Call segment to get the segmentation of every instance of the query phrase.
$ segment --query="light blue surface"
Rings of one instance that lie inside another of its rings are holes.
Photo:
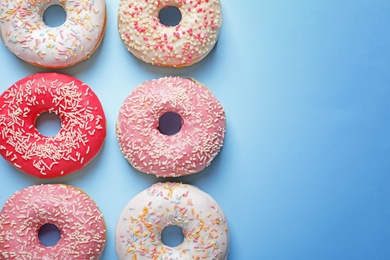
[[[227,117],[227,133],[222,151],[207,169],[198,174],[176,180],[196,185],[214,197],[226,214],[230,226],[231,246],[229,259],[390,259],[390,30],[390,0],[337,1],[333,0],[258,0],[222,0],[224,21],[218,44],[206,59],[191,67],[183,69],[170,69],[151,66],[137,60],[124,47],[118,35],[116,18],[119,0],[107,0],[108,21],[105,37],[99,49],[90,59],[70,68],[58,71],[76,77],[88,84],[100,98],[107,117],[107,138],[101,153],[84,170],[57,180],[40,180],[21,173],[0,157],[0,205],[16,191],[29,185],[41,183],[66,183],[83,189],[97,202],[105,217],[108,230],[107,245],[101,259],[116,259],[114,229],[122,209],[133,196],[159,180],[155,177],[137,172],[128,164],[119,150],[115,134],[115,122],[122,102],[135,86],[147,80],[172,75],[195,78],[209,87],[224,106]],[[1,92],[23,77],[46,70],[33,67],[18,59],[4,47],[0,46],[0,88]]]

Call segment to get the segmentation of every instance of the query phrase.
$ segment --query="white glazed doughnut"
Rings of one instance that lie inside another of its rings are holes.
[[[46,68],[58,69],[71,66],[87,58],[94,52],[101,42],[105,30],[106,18],[106,9],[104,0],[8,0],[0,2],[0,25],[1,37],[4,43],[10,51],[23,60],[33,65]],[[62,25],[53,28],[46,25],[43,20],[43,14],[46,9],[53,5],[59,5],[63,7],[66,13],[66,20]]]
[[[120,148],[125,157],[133,167],[142,172],[154,174],[158,177],[174,177],[196,173],[207,167],[219,152],[223,144],[226,129],[225,120],[225,113],[221,104],[209,89],[195,80],[176,77],[168,77],[146,82],[136,87],[125,100],[120,110],[117,122],[117,136]],[[173,135],[164,135],[158,130],[159,118],[169,111],[180,115],[182,123],[180,131]]]
[[[0,259],[19,260],[80,259],[78,260],[93,259],[98,259],[100,255],[103,251],[106,243],[106,230],[104,218],[101,212],[94,201],[86,194],[77,188],[70,186],[58,184],[47,184],[30,186],[17,192],[6,201],[0,215]],[[60,232],[60,240],[54,246],[46,246],[40,243],[38,236],[38,231],[46,224],[51,224],[56,226]]]
[[[229,247],[229,238],[227,221],[223,212],[217,203],[211,196],[194,186],[190,185],[175,183],[157,183],[137,195],[127,204],[118,221],[115,229],[116,245],[117,254],[120,260],[147,259],[180,260],[179,259],[197,260],[204,259],[224,260],[227,259]],[[175,225],[183,229],[184,241],[179,245],[175,247],[170,247],[164,244],[161,240],[161,234],[165,227],[171,225]]]
[[[192,65],[205,57],[212,49],[217,41],[222,21],[222,14],[220,0],[160,0],[156,1],[140,0],[121,0],[118,13],[118,27],[120,36],[127,49],[136,57],[141,60],[155,65],[171,67],[180,67]],[[167,26],[162,24],[158,18],[160,10],[168,6],[174,6],[178,8],[183,18],[177,26]]]

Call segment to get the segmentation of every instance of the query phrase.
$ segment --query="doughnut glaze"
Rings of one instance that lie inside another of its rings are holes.
[[[194,186],[185,184],[175,183],[157,183],[135,196],[125,207],[117,223],[115,231],[116,243],[116,251],[120,260],[147,259],[179,260],[206,259],[223,260],[227,259],[229,247],[229,236],[226,218],[221,208],[211,196]],[[165,227],[175,225],[183,229],[184,241],[179,245],[175,247],[170,247],[164,244],[161,240],[161,234]]]
[[[106,8],[104,0],[8,0],[0,2],[0,29],[2,41],[9,50],[24,61],[36,66],[55,69],[68,67],[80,62],[90,56],[96,49],[99,45],[104,35],[106,20]],[[52,5],[61,5],[66,13],[66,19],[64,23],[57,27],[50,27],[45,24],[43,20],[43,12]]]
[[[142,172],[153,174],[159,177],[174,177],[196,173],[208,166],[221,149],[226,129],[225,122],[225,113],[221,104],[215,97],[210,90],[195,80],[176,77],[167,77],[148,81],[136,87],[125,100],[120,110],[117,122],[117,137],[120,148],[125,157],[134,168]],[[173,112],[180,115],[182,124],[179,132],[174,135],[164,135],[158,130],[159,118],[167,112]]]
[[[5,91],[0,97],[0,153],[11,165],[26,173],[41,178],[50,178],[63,176],[81,169],[97,155],[101,148],[106,136],[106,121],[103,109],[97,96],[88,86],[77,79],[67,75],[55,73],[37,73],[29,76],[17,82]],[[50,112],[56,114],[61,119],[61,128],[55,136],[44,136],[35,128],[35,121],[42,112]]]
[[[35,260],[58,259],[98,259],[100,255],[103,251],[106,243],[106,232],[105,223],[101,212],[93,200],[83,192],[75,187],[58,184],[47,184],[30,186],[17,192],[6,201],[0,215],[0,259],[22,259]],[[45,246],[41,244],[38,235],[39,228],[46,224],[53,224],[60,230],[60,240],[53,246]]]
[[[119,5],[118,18],[118,28],[120,37],[126,47],[134,56],[143,61],[155,65],[171,67],[181,67],[191,65],[203,59],[212,49],[217,41],[222,21],[222,12],[219,0],[159,0],[155,1],[143,0],[121,0]],[[161,23],[159,19],[159,13],[162,8],[172,6],[179,8],[182,18],[179,24],[175,26],[167,26]]]

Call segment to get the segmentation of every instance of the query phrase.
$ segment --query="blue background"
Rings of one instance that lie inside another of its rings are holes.
[[[231,239],[230,259],[390,259],[390,136],[390,33],[390,1],[386,0],[313,0],[309,1],[299,0],[222,0],[224,21],[218,44],[205,60],[189,68],[175,69],[155,67],[137,60],[126,50],[119,37],[117,29],[117,11],[120,0],[107,0],[108,21],[105,37],[100,47],[91,58],[75,66],[58,71],[78,78],[88,84],[100,98],[107,117],[107,137],[104,147],[95,160],[81,171],[60,179],[40,180],[19,172],[0,157],[0,205],[16,191],[32,184],[45,183],[65,183],[81,188],[97,202],[106,219],[108,232],[107,245],[101,259],[116,259],[114,229],[122,209],[132,197],[160,179],[135,171],[122,156],[115,136],[115,122],[122,102],[135,86],[145,81],[164,76],[193,77],[208,86],[224,106],[227,117],[227,133],[222,151],[207,169],[200,173],[176,180],[195,185],[214,197],[223,209],[229,222]],[[0,47],[0,91],[2,92],[18,80],[36,72],[47,71],[29,65],[17,58],[4,47]]]

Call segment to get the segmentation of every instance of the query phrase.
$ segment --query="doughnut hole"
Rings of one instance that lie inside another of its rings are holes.
[[[161,134],[168,135],[168,136],[177,134],[180,130],[182,126],[182,119],[180,115],[174,112],[165,112],[159,119],[158,130],[159,130]]]
[[[44,10],[42,17],[43,20],[46,25],[53,28],[58,27],[65,23],[66,19],[66,13],[64,9],[61,5],[52,5],[50,6]]]
[[[174,225],[169,225],[164,228],[161,234],[161,240],[164,245],[171,247],[175,247],[180,245],[184,240],[184,235],[183,230],[181,227]]]
[[[35,126],[39,133],[40,132],[42,135],[47,136],[53,136],[57,135],[61,128],[61,120],[57,114],[48,112],[42,112],[38,117],[35,122]]]
[[[160,21],[160,23],[166,26],[171,27],[178,25],[181,21],[182,17],[182,15],[179,9],[175,6],[166,6],[159,11],[159,13],[158,17]]]
[[[41,226],[41,227],[38,232],[38,238],[41,244],[45,246],[53,246],[57,244],[61,237],[61,235],[60,231],[57,226],[53,224],[48,223]]]

